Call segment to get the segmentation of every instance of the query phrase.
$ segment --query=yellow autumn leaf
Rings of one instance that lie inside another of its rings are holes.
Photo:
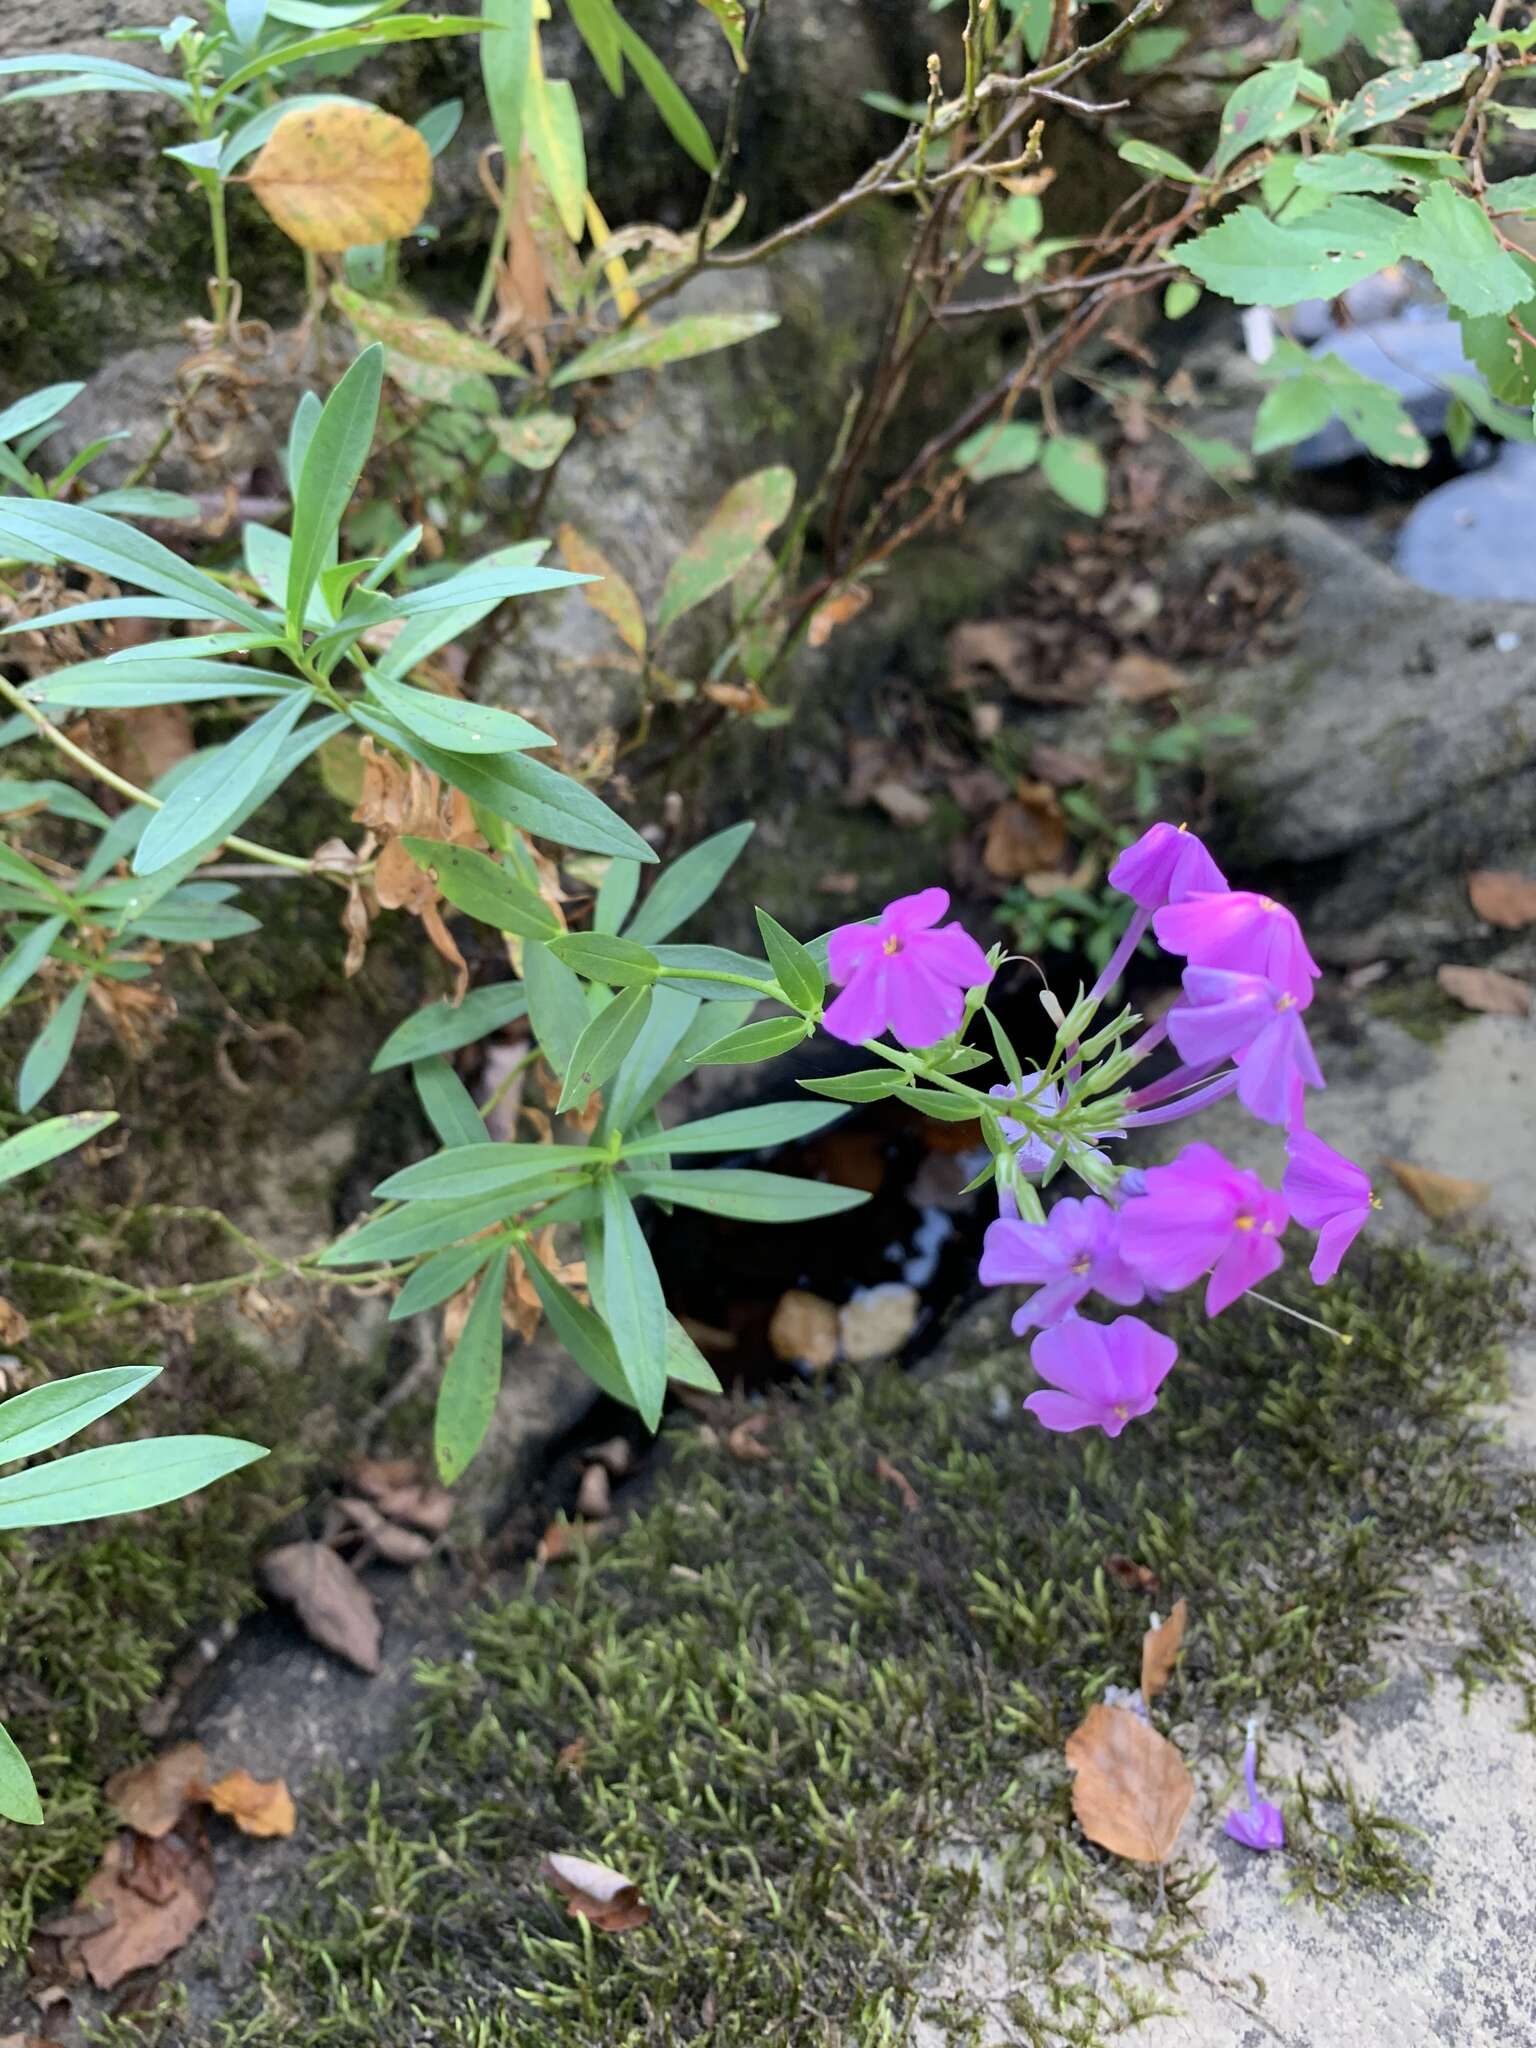
[[[642,607],[633,588],[592,542],[568,523],[561,525],[556,534],[561,556],[568,569],[600,579],[581,587],[581,596],[613,625],[623,642],[637,654],[645,654],[646,630]]]
[[[295,109],[280,120],[252,165],[247,181],[274,222],[301,247],[318,252],[338,252],[352,247],[397,240],[419,225],[431,197],[431,156],[427,142],[411,125],[377,108],[347,103],[329,103],[308,109]]]

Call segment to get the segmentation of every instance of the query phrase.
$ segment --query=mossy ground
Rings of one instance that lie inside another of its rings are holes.
[[[650,1501],[611,1546],[497,1594],[467,1621],[461,1652],[421,1670],[419,1704],[395,1761],[372,1788],[339,1788],[327,1803],[312,1861],[276,1911],[255,1990],[202,2038],[226,2048],[403,2048],[426,2042],[492,2048],[635,2048],[652,2043],[898,2044],[923,2009],[958,2042],[1009,2040],[1095,2044],[1149,2004],[1123,1977],[1115,1901],[1142,1909],[1141,1964],[1165,1965],[1174,1995],[1205,1845],[1158,1879],[1088,1848],[1071,1824],[1062,1740],[1107,1684],[1134,1682],[1150,1608],[1186,1595],[1194,1620],[1164,1719],[1220,1796],[1236,1762],[1242,1717],[1262,1703],[1269,1729],[1314,1732],[1379,1679],[1375,1642],[1409,1608],[1414,1573],[1462,1545],[1508,1532],[1531,1498],[1500,1461],[1479,1410],[1502,1386],[1496,1339],[1515,1311],[1513,1275],[1378,1251],[1328,1299],[1349,1347],[1254,1310],[1183,1330],[1184,1357],[1156,1416],[1116,1442],[1048,1437],[1019,1418],[1020,1346],[923,1385],[896,1374],[775,1404],[766,1463],[737,1464],[685,1423]],[[1406,1892],[1422,1881],[1413,1842],[1323,1772],[1290,1793],[1291,1874],[1303,1893]],[[564,1917],[537,1866],[555,1848],[603,1858],[636,1879],[658,1910],[649,1928],[615,1939]],[[983,1888],[991,1895],[1006,1898],[1019,2002],[1006,2016],[971,2009],[962,1990],[934,1998],[932,1966],[959,1942]],[[1126,1592],[1104,1566],[1120,1552],[1159,1574],[1156,1596]],[[899,1468],[921,1504],[909,1513],[878,1457]],[[189,2040],[184,2012],[164,2038]]]

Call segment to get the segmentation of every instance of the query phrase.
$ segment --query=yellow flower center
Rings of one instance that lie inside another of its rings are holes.
[[[1234,1218],[1234,1227],[1239,1230],[1248,1231],[1255,1227],[1255,1220],[1250,1214],[1240,1213]]]
[[[1274,1006],[1277,1013],[1282,1013],[1295,1006],[1295,999],[1288,991],[1280,996]]]
[[[1091,1256],[1085,1253],[1074,1263],[1071,1269],[1076,1275],[1087,1275],[1091,1269]]]
[[[900,953],[902,949],[902,944],[900,938],[894,934],[885,939],[882,950],[886,956],[894,956]]]

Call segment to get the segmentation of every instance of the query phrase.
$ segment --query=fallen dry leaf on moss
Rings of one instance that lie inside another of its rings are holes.
[[[1448,1221],[1486,1203],[1492,1195],[1491,1183],[1463,1179],[1401,1161],[1389,1159],[1384,1162],[1400,1185],[1425,1215],[1437,1222]]]
[[[207,1788],[207,1802],[215,1811],[231,1819],[242,1833],[257,1838],[291,1837],[297,1824],[293,1799],[284,1780],[259,1781],[243,1768],[237,1768]]]
[[[202,1797],[210,1768],[202,1744],[189,1740],[144,1763],[120,1772],[108,1780],[103,1795],[121,1822],[145,1837],[156,1839],[171,1833],[188,1805]]]
[[[778,1358],[789,1363],[800,1363],[814,1370],[823,1370],[835,1361],[839,1346],[837,1309],[832,1303],[813,1293],[798,1289],[789,1289],[781,1296],[773,1312],[768,1331],[770,1345]]]
[[[1172,1675],[1183,1642],[1187,1621],[1187,1602],[1181,1596],[1165,1621],[1147,1631],[1143,1640],[1141,1675],[1142,1698],[1148,1703],[1165,1689]]]
[[[1468,893],[1472,906],[1485,921],[1505,929],[1519,929],[1536,922],[1536,881],[1512,871],[1479,870],[1469,874],[1467,881]]]
[[[379,1670],[381,1626],[374,1601],[350,1567],[329,1547],[308,1540],[276,1548],[261,1561],[261,1576],[276,1597],[292,1604],[305,1631],[316,1641],[370,1674]]]
[[[1087,1837],[1116,1855],[1140,1862],[1161,1865],[1171,1855],[1194,1794],[1194,1782],[1178,1749],[1131,1710],[1097,1704],[1065,1743],[1066,1760],[1075,1773],[1072,1810]]]
[[[576,1775],[580,1773],[589,1746],[588,1739],[583,1736],[575,1738],[563,1746],[558,1752],[555,1759],[556,1768]]]
[[[396,241],[417,227],[431,198],[431,155],[427,142],[412,125],[375,107],[339,100],[283,115],[245,177],[268,215],[299,247],[318,252],[339,252],[358,246]]]
[[[562,1854],[549,1854],[542,1865],[542,1872],[564,1894],[570,1916],[584,1918],[603,1931],[622,1932],[643,1926],[652,1918],[652,1909],[642,1901],[637,1885],[611,1868],[583,1858]]]
[[[1437,971],[1437,982],[1442,990],[1465,1007],[1485,1014],[1523,1016],[1530,1014],[1533,994],[1529,986],[1516,978],[1493,969],[1443,964]]]
[[[740,1462],[750,1463],[771,1461],[775,1455],[774,1450],[761,1441],[762,1435],[768,1428],[772,1419],[767,1411],[763,1410],[750,1415],[734,1426],[725,1437],[725,1446],[730,1455]]]
[[[80,1941],[78,1953],[97,1988],[112,1989],[132,1972],[155,1966],[177,1951],[206,1917],[214,1892],[214,1873],[205,1848],[173,1833],[153,1842],[124,1833],[108,1845],[101,1867],[86,1885],[82,1903],[103,1907],[111,1911],[111,1924]]]
[[[904,1474],[882,1455],[877,1455],[874,1466],[875,1477],[895,1489],[905,1513],[913,1514],[919,1512],[921,1507],[920,1497]]]
[[[1127,1590],[1154,1594],[1161,1587],[1158,1575],[1150,1568],[1121,1553],[1111,1553],[1104,1559],[1104,1568],[1115,1581]]]

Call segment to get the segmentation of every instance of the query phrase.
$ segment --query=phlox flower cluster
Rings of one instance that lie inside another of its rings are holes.
[[[1138,1059],[1167,1041],[1179,1058],[1174,1072],[1118,1098],[1116,1128],[1055,1134],[1082,1059],[1068,1060],[1062,1082],[1039,1074],[993,1090],[1031,1118],[999,1117],[1007,1154],[997,1162],[1001,1213],[988,1229],[980,1271],[983,1284],[1033,1288],[1013,1319],[1045,1387],[1025,1403],[1045,1427],[1061,1432],[1096,1427],[1113,1436],[1154,1406],[1176,1347],[1135,1314],[1100,1323],[1084,1312],[1094,1296],[1125,1310],[1201,1283],[1206,1315],[1219,1315],[1283,1264],[1283,1240],[1292,1222],[1317,1235],[1309,1272],[1318,1285],[1331,1280],[1373,1205],[1368,1177],[1306,1126],[1307,1095],[1326,1086],[1304,1022],[1319,972],[1293,913],[1268,896],[1232,888],[1195,834],[1158,823],[1118,857],[1108,880],[1135,905],[1126,933],[1087,998],[1087,1014],[1108,993],[1149,930],[1166,953],[1183,960],[1181,995],[1129,1050]],[[875,923],[844,926],[829,941],[830,976],[843,987],[822,1019],[832,1035],[866,1044],[888,1030],[910,1052],[941,1045],[961,1028],[995,969],[958,922],[943,923],[948,893],[931,889],[890,903]],[[1141,1171],[1119,1166],[1105,1149],[1134,1129],[1186,1118],[1231,1093],[1254,1117],[1284,1130],[1287,1162],[1278,1191],[1204,1142],[1190,1142],[1170,1163]],[[1096,1191],[1043,1208],[1030,1191],[1031,1216],[1020,1213],[1023,1186],[1065,1159]]]

